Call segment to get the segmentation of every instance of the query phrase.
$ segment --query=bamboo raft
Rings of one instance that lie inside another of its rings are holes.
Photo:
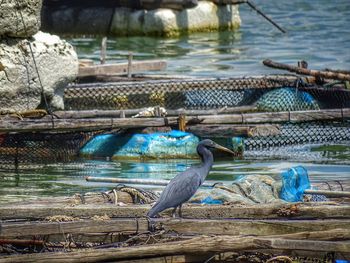
[[[209,206],[191,205],[184,205],[182,219],[169,218],[170,210],[162,213],[163,218],[151,219],[144,217],[151,205],[131,205],[128,194],[118,192],[118,198],[127,204],[122,206],[95,202],[102,197],[89,196],[89,204],[76,204],[73,198],[51,198],[41,202],[4,205],[0,211],[1,224],[0,235],[0,248],[3,247],[3,252],[12,247],[16,247],[19,251],[26,247],[32,250],[31,254],[5,256],[0,254],[0,262],[100,262],[104,261],[163,262],[165,257],[176,262],[202,262],[210,258],[215,262],[229,260],[248,253],[268,255],[268,259],[279,256],[290,258],[309,256],[323,261],[330,253],[337,259],[350,258],[350,205],[345,199],[341,202],[277,204],[245,206],[239,205],[213,205]],[[44,248],[50,252],[36,253]]]

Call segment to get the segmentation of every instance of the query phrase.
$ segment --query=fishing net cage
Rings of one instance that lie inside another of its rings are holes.
[[[225,114],[225,109],[248,107],[249,112],[288,112],[308,110],[315,111],[326,109],[341,109],[342,118],[330,121],[300,121],[296,123],[288,121],[279,124],[279,134],[258,136],[244,138],[244,146],[247,150],[266,149],[288,145],[310,143],[341,142],[350,141],[350,125],[348,116],[343,114],[343,110],[350,107],[350,90],[336,86],[327,88],[317,85],[304,83],[299,77],[288,75],[269,76],[220,79],[159,80],[127,82],[95,83],[72,83],[65,90],[64,96],[65,110],[74,111],[86,111],[97,110],[112,111],[117,110],[126,112],[132,110],[137,111],[151,107],[164,107],[167,111],[176,110],[193,110],[192,115],[196,115],[196,110],[204,111],[217,110],[216,115]],[[111,132],[110,129],[103,128],[97,132],[96,130],[70,131],[63,132],[52,129],[48,131],[14,132],[8,131],[0,133],[0,168],[14,168],[22,164],[64,162],[72,160],[79,155],[79,149],[97,133]],[[56,118],[52,118],[52,122],[55,122]]]

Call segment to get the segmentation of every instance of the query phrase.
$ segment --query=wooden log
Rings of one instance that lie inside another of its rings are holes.
[[[349,253],[350,249],[350,243],[344,242],[317,241],[301,240],[288,240],[272,238],[243,237],[221,236],[217,236],[211,237],[201,236],[189,240],[163,243],[159,244],[117,248],[78,251],[69,253],[58,252],[54,253],[44,253],[14,256],[9,256],[0,258],[0,263],[5,263],[9,262],[13,263],[18,262],[24,263],[33,262],[37,263],[54,261],[55,262],[98,262],[111,261],[125,259],[135,259],[156,256],[165,256],[185,254],[219,253],[223,252],[260,249],[304,250],[309,251]]]
[[[132,234],[135,233],[148,231],[148,221],[145,219],[118,219],[116,220],[84,220],[69,222],[38,222],[16,223],[2,223],[2,226],[0,234],[0,239],[6,237],[34,236],[37,235],[66,234],[73,233],[71,234],[82,233],[107,233],[111,232],[115,233],[119,232]]]
[[[212,137],[227,138],[231,138],[235,136],[252,137],[260,136],[259,137],[276,135],[280,134],[280,131],[278,125],[229,125],[223,124],[219,126],[217,125],[193,125],[187,127],[186,131],[194,134],[201,137]]]
[[[90,119],[57,119],[23,120],[24,121],[16,120],[3,120],[0,124],[0,132],[18,132],[47,131],[57,131],[55,132],[64,131],[84,131],[103,130],[123,128],[148,127],[155,127],[166,126],[165,118],[92,118]],[[177,118],[172,117],[172,119],[168,119],[167,124],[171,125],[175,125],[177,122]]]
[[[147,108],[141,108],[137,109],[113,110],[92,110],[70,111],[56,111],[52,113],[59,118],[64,119],[77,118],[75,119],[86,118],[116,118],[120,117],[120,114],[123,113],[127,116],[135,115],[142,111],[143,111]],[[190,115],[213,115],[233,113],[237,113],[255,111],[258,109],[254,106],[243,106],[239,107],[226,107],[221,109],[203,110],[191,110],[181,109],[175,110],[167,109],[167,116],[177,116],[181,114]]]
[[[267,59],[263,61],[263,64],[269,67],[285,70],[299,74],[315,76],[315,77],[319,77],[327,79],[345,80],[349,81],[350,79],[350,74],[346,74],[335,72],[325,71],[311,70],[294,66],[289,65],[272,61],[272,60]]]
[[[278,235],[282,237],[288,233],[287,238],[300,238],[305,239],[310,238],[326,240],[335,240],[350,239],[350,229],[349,220],[319,220],[321,221],[308,220],[233,220],[220,219],[222,220],[172,219],[165,220],[161,219],[152,219],[152,223],[157,230],[174,231],[182,235],[192,235],[196,234],[213,235],[242,235],[269,236]],[[42,235],[69,234],[110,233],[117,233],[130,234],[148,231],[150,223],[145,219],[111,219],[98,221],[90,220],[82,220],[70,222],[48,222],[2,223],[2,228],[0,234],[0,241],[15,237],[22,237]],[[316,234],[310,235],[314,230]]]
[[[235,236],[240,235],[270,236],[275,235],[281,235],[309,231],[319,231],[332,230],[338,228],[344,229],[348,235],[350,232],[350,225],[349,227],[350,220],[222,220],[184,219],[175,220],[171,219],[164,221],[155,221],[158,229],[163,229],[167,231],[174,231],[177,233],[187,235],[201,234],[206,235],[231,235]],[[350,239],[349,235],[346,239]]]
[[[225,205],[227,206],[217,205],[206,206],[190,204],[185,204],[182,209],[183,217],[195,219],[197,218],[206,219],[233,218],[238,219],[275,219],[282,218],[305,219],[350,219],[350,205],[324,205],[321,203],[289,204],[269,204],[271,205],[262,204],[247,206]],[[78,205],[74,206],[56,205],[35,205],[31,203],[27,205],[19,204],[3,205],[0,210],[0,218],[4,220],[13,219],[42,219],[49,216],[60,215],[64,215],[81,218],[90,218],[96,215],[102,216],[106,215],[112,218],[132,218],[145,216],[151,206],[147,205],[121,206],[117,206],[105,204],[97,205]],[[161,216],[170,215],[171,210],[165,210]],[[290,210],[293,213],[285,213]]]
[[[42,246],[44,245],[44,241],[40,240],[33,240],[35,239],[28,240],[10,239],[0,239],[0,245],[11,244],[11,245],[20,246]]]
[[[108,76],[119,75],[124,75],[128,73],[129,63],[120,63],[116,64],[106,64],[89,66],[79,67],[78,77],[82,77],[100,75]],[[165,70],[167,65],[165,61],[133,61],[130,69],[132,72],[151,71],[158,71]]]
[[[3,120],[0,124],[0,132],[35,131],[56,131],[93,130],[110,129],[127,128],[171,126],[178,123],[178,117],[168,117],[166,118],[102,118],[80,119],[53,119],[49,118],[37,120]],[[187,126],[195,124],[256,124],[260,123],[303,122],[321,120],[342,120],[350,117],[350,108],[342,109],[318,110],[284,112],[245,113],[239,114],[226,114],[214,116],[210,115],[198,116],[186,116]]]

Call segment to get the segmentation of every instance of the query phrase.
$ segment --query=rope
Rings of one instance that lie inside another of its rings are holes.
[[[34,65],[38,78],[41,89],[42,95],[46,108],[51,115],[52,112],[51,108],[48,103],[46,96],[44,92],[44,89],[39,72],[37,65],[32,47],[30,41],[27,42],[27,43],[29,47],[30,51],[33,61]],[[19,0],[16,0],[16,5],[17,5],[21,20],[23,24],[24,30],[27,34],[28,32],[23,16],[23,15],[21,11],[20,5],[18,1]],[[28,80],[28,85],[30,88],[30,84]]]

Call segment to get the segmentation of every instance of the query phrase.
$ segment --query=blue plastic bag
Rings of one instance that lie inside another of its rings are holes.
[[[280,198],[286,201],[291,202],[298,202],[303,200],[303,196],[304,192],[306,189],[310,189],[311,187],[307,171],[304,167],[300,166],[295,166],[297,167],[293,167],[286,171],[281,174],[282,178],[282,187],[280,195]]]

